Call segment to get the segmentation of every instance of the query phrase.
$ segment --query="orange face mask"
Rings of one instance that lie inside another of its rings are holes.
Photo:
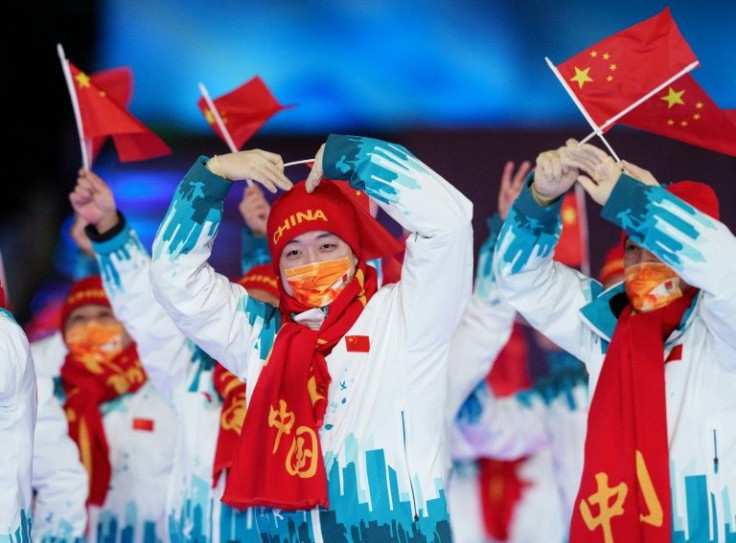
[[[89,321],[82,324],[75,325],[67,331],[65,337],[68,349],[75,358],[99,362],[111,360],[123,350],[124,329],[121,323],[100,323],[96,321]]]
[[[654,310],[665,306],[682,295],[681,280],[675,271],[663,263],[657,262],[648,262],[631,265],[624,270],[624,278],[625,290],[632,305],[637,311],[645,312]]]
[[[331,304],[342,291],[347,283],[352,264],[350,258],[347,256],[340,259],[320,262],[316,262],[297,267],[284,270],[285,278],[292,291],[294,298],[304,305],[311,307],[322,307]]]

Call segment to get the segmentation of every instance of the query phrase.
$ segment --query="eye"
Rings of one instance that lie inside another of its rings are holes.
[[[294,258],[300,255],[301,254],[300,250],[296,249],[293,249],[286,252],[285,255],[288,258]]]
[[[338,246],[337,245],[336,243],[325,242],[327,243],[323,243],[320,247],[320,250],[325,251],[329,251],[334,249]]]

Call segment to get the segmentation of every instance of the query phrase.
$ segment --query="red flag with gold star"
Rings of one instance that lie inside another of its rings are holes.
[[[697,61],[696,56],[677,28],[668,7],[657,15],[598,42],[556,67],[560,76],[596,125],[601,125],[656,89]]]
[[[558,242],[555,248],[554,259],[562,264],[579,269],[585,273],[589,273],[589,260],[587,215],[585,207],[585,192],[576,185],[575,190],[568,191],[563,198],[561,209],[562,228]]]
[[[133,116],[116,98],[124,97],[125,89],[118,87],[118,81],[110,91],[96,84],[101,82],[110,84],[109,78],[98,79],[80,70],[72,63],[67,60],[70,71],[79,107],[84,138],[91,141],[94,149],[99,138],[112,137],[119,159],[123,162],[137,161],[161,156],[171,153],[171,149],[154,133]]]
[[[212,101],[230,136],[236,148],[241,149],[245,142],[249,139],[274,115],[282,110],[294,107],[293,105],[284,106],[279,103],[259,76],[255,76],[244,84]],[[205,118],[220,138],[227,143],[227,139],[220,129],[213,114],[204,98],[200,98],[197,103]]]
[[[92,85],[105,91],[110,98],[114,100],[126,109],[128,108],[132,97],[133,83],[132,71],[126,67],[119,67],[97,72],[89,75]],[[92,139],[92,155],[91,160],[94,160],[108,139],[107,135]]]
[[[721,109],[708,95],[691,75],[686,74],[621,118],[618,122],[646,131],[732,156],[736,156],[736,115],[731,111]]]

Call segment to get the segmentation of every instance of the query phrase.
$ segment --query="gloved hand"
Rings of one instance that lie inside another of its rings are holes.
[[[271,192],[276,193],[278,189],[289,191],[293,185],[285,175],[282,157],[277,154],[257,149],[214,156],[207,162],[206,167],[214,174],[231,181],[250,179],[259,183]]]

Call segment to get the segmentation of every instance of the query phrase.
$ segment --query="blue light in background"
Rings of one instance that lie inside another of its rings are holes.
[[[118,1],[101,1],[101,23],[97,65],[87,71],[122,65],[132,66],[136,82],[131,111],[149,125],[208,135],[211,131],[195,105],[199,97],[198,82],[203,82],[213,97],[226,93],[255,75],[260,75],[283,104],[297,104],[297,108],[279,113],[264,126],[262,133],[320,133],[357,128],[399,130],[423,127],[519,127],[540,128],[582,123],[581,117],[544,62],[545,55],[558,64],[597,41],[652,16],[669,5],[680,30],[703,64],[692,74],[722,107],[736,107],[733,34],[736,30],[736,3],[727,0],[699,3],[690,1],[591,3],[586,0],[560,2],[446,1],[399,2],[386,0],[337,2],[290,0],[276,2],[227,0],[209,3],[186,0]]]

